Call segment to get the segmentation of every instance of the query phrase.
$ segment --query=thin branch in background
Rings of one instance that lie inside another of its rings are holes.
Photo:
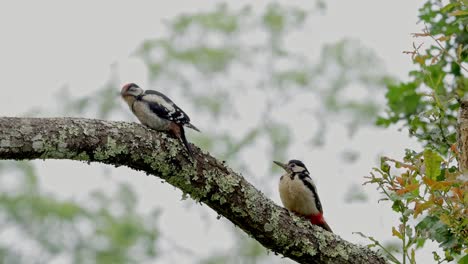
[[[458,58],[456,58],[448,52],[442,44],[441,41],[445,41],[449,40],[451,36],[444,36],[437,38],[432,34],[431,35],[430,31],[426,25],[422,32],[423,33],[412,33],[411,35],[415,38],[425,37],[429,37],[436,43],[439,48],[440,52],[446,55],[450,58],[462,69],[468,73],[468,68],[466,68]],[[416,57],[416,55],[420,55],[419,50],[423,44],[422,42],[418,47],[416,47],[413,42],[413,46],[414,50],[412,51],[403,51],[404,54],[411,54],[413,61]],[[435,63],[439,60],[440,54],[433,56],[432,61],[431,59],[431,64]],[[426,58],[423,55],[424,59]],[[429,55],[424,55],[427,56]]]

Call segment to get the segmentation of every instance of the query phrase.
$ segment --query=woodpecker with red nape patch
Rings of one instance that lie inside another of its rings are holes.
[[[190,119],[188,115],[173,102],[173,101],[163,94],[157,91],[151,90],[144,90],[134,83],[130,83],[123,86],[121,90],[121,95],[123,99],[128,105],[133,113],[143,125],[155,130],[169,132],[182,141],[190,156],[193,156],[191,148],[185,137],[184,125],[185,126],[200,132],[200,130],[190,123]]]
[[[290,160],[287,165],[277,161],[273,162],[282,168],[287,172],[280,177],[279,188],[280,197],[284,207],[293,212],[308,218],[312,224],[319,226],[330,232],[333,232],[323,217],[323,209],[314,183],[310,176],[309,172],[303,162],[298,160]]]

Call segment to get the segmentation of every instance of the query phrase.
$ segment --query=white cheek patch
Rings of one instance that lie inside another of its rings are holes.
[[[143,93],[143,90],[142,89],[138,89],[129,93],[134,96],[138,96]]]
[[[293,172],[299,173],[297,172],[302,172],[306,169],[304,168],[299,166],[295,166],[291,168]]]

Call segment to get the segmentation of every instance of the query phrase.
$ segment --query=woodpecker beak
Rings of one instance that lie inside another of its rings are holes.
[[[274,163],[282,168],[286,171],[288,171],[288,169],[287,165],[277,161],[273,161],[273,163]]]

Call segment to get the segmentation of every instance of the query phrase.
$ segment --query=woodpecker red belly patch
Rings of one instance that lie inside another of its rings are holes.
[[[324,221],[323,214],[320,213],[315,215],[310,215],[310,220],[312,224],[317,225],[322,224]]]

